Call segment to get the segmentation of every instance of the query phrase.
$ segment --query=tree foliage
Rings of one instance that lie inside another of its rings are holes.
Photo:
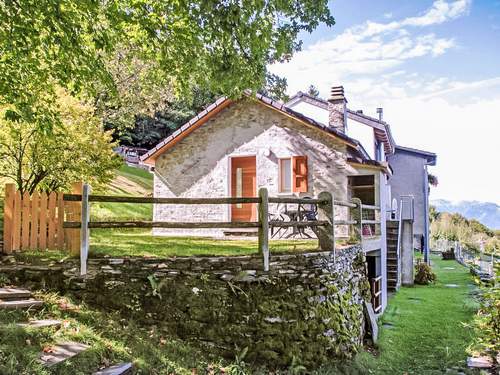
[[[162,106],[151,115],[147,114],[140,114],[136,116],[132,126],[124,129],[117,127],[110,123],[106,124],[107,129],[114,129],[114,138],[122,144],[141,147],[150,148],[176,130],[208,105],[217,99],[215,95],[203,89],[195,88],[190,96],[179,98],[173,98],[164,102]]]
[[[490,253],[500,253],[500,236],[490,229],[475,219],[468,219],[458,213],[438,212],[432,206],[430,211],[431,231],[433,240],[441,239],[445,239],[453,241],[459,241],[468,248],[474,250],[480,250],[480,244],[483,243],[486,251]]]
[[[335,22],[327,7],[327,0],[277,0],[259,1],[229,0],[225,1],[213,0],[168,1],[160,0],[69,0],[65,1],[39,0],[18,0],[0,2],[0,104],[9,105],[8,118],[19,117],[22,121],[50,126],[59,120],[58,112],[49,110],[56,97],[56,87],[64,87],[72,93],[84,92],[93,97],[98,96],[103,86],[107,88],[107,95],[114,95],[121,87],[116,78],[123,75],[106,62],[117,57],[120,49],[126,49],[129,62],[144,64],[160,72],[176,91],[188,92],[195,85],[233,97],[239,96],[244,89],[258,90],[265,86],[268,64],[289,59],[300,47],[297,35],[302,31],[312,32],[321,22],[331,25]]]
[[[32,193],[36,190],[54,191],[69,187],[71,183],[82,180],[96,185],[105,184],[113,177],[113,170],[121,165],[121,160],[113,153],[110,134],[102,131],[100,119],[93,115],[93,107],[77,100],[60,89],[55,104],[61,116],[61,125],[54,128],[49,136],[40,128],[36,124],[13,120],[0,119],[0,176],[10,182],[14,182],[20,191]],[[3,116],[9,108],[4,108],[1,111]]]
[[[310,85],[307,92],[308,94],[308,95],[312,96],[316,98],[319,97],[319,91],[314,85]]]

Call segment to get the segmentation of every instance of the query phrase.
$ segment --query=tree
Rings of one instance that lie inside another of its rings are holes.
[[[231,0],[226,1],[212,0],[166,1],[162,0],[68,0],[64,1],[42,0],[1,1],[0,9],[0,105],[9,105],[6,119],[21,118],[24,123],[36,123],[42,127],[49,127],[59,121],[59,113],[48,110],[56,99],[56,87],[64,87],[73,94],[84,92],[94,97],[100,85],[107,86],[110,95],[116,93],[117,85],[107,62],[124,44],[134,52],[134,57],[159,69],[169,80],[176,93],[187,92],[195,85],[236,98],[246,89],[258,90],[265,86],[268,64],[289,59],[302,45],[297,39],[301,31],[312,32],[321,22],[331,26],[334,22],[327,5],[327,0],[284,0],[253,1]]]
[[[100,119],[93,115],[93,107],[70,96],[62,90],[58,90],[58,96],[54,105],[61,115],[61,125],[54,128],[49,136],[35,124],[12,120],[0,120],[0,176],[15,183],[21,192],[33,193],[35,190],[48,191],[60,190],[69,187],[72,182],[84,181],[97,185],[105,184],[111,180],[114,175],[114,170],[121,165],[121,161],[112,150],[111,135],[102,131]],[[1,111],[3,116],[9,108],[4,108]]]
[[[316,98],[319,97],[319,91],[314,85],[310,85],[308,89],[308,95],[312,96]]]
[[[134,126],[114,134],[121,144],[150,148],[176,130],[208,105],[215,101],[217,96],[205,90],[195,88],[190,96],[179,98],[175,98],[166,102],[160,109],[155,112],[152,116],[143,114],[137,115],[135,121]]]

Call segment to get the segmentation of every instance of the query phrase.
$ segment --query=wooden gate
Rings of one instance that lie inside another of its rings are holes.
[[[54,249],[61,250],[69,250],[71,254],[78,254],[80,249],[80,230],[76,228],[64,228],[64,221],[79,221],[81,217],[81,202],[65,202],[62,192],[39,193],[35,192],[30,196],[26,191],[23,195],[16,189],[14,184],[6,184],[5,189],[4,216],[4,252],[9,253],[21,251]],[[75,183],[72,187],[72,193],[81,195],[82,183]]]

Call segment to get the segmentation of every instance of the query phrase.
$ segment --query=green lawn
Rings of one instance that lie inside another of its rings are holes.
[[[171,256],[197,256],[220,255],[243,255],[254,254],[258,252],[257,240],[250,239],[236,240],[215,239],[199,237],[170,237],[152,236],[149,230],[106,230],[92,230],[90,251],[91,255],[98,256],[106,255],[115,256],[122,256],[126,255],[135,256],[156,256],[160,257]],[[318,240],[270,240],[270,252],[317,250],[318,246]]]
[[[0,310],[0,375],[87,375],[93,373],[103,366],[132,360],[137,374],[179,374],[206,373],[207,368],[219,369],[222,365],[222,359],[214,357],[209,351],[204,351],[188,343],[171,337],[158,326],[138,326],[132,321],[123,318],[119,312],[102,312],[91,308],[83,304],[77,304],[67,298],[51,293],[37,293],[37,298],[44,300],[46,304],[42,310],[20,311]],[[90,349],[67,361],[49,368],[44,367],[37,361],[42,350],[49,352],[54,344],[68,340],[88,344]],[[43,328],[33,329],[16,327],[16,323],[27,321],[29,319],[57,319],[63,322],[62,328]]]
[[[412,288],[401,288],[389,301],[388,307],[380,320],[381,331],[377,356],[364,352],[357,357],[356,364],[373,374],[444,374],[448,369],[465,368],[466,348],[471,342],[472,330],[465,325],[471,321],[478,306],[472,299],[470,293],[475,287],[468,270],[454,261],[444,261],[435,256],[431,257],[433,269],[437,275],[437,282],[430,286],[416,286]],[[459,287],[446,287],[446,284],[455,284]],[[458,369],[446,372],[450,374],[456,374]]]

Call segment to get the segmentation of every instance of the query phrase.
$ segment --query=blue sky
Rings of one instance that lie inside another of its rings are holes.
[[[431,198],[489,201],[500,203],[500,0],[388,0],[384,1],[352,0],[339,0],[328,3],[337,23],[331,28],[321,26],[311,34],[302,34],[303,50],[295,55],[289,63],[272,66],[270,70],[287,78],[290,94],[314,84],[326,99],[332,85],[344,85],[350,109],[363,109],[365,113],[375,115],[375,107],[384,106],[384,117],[390,124],[397,143],[438,153],[438,165],[431,171],[439,177],[440,185],[432,189]]]

